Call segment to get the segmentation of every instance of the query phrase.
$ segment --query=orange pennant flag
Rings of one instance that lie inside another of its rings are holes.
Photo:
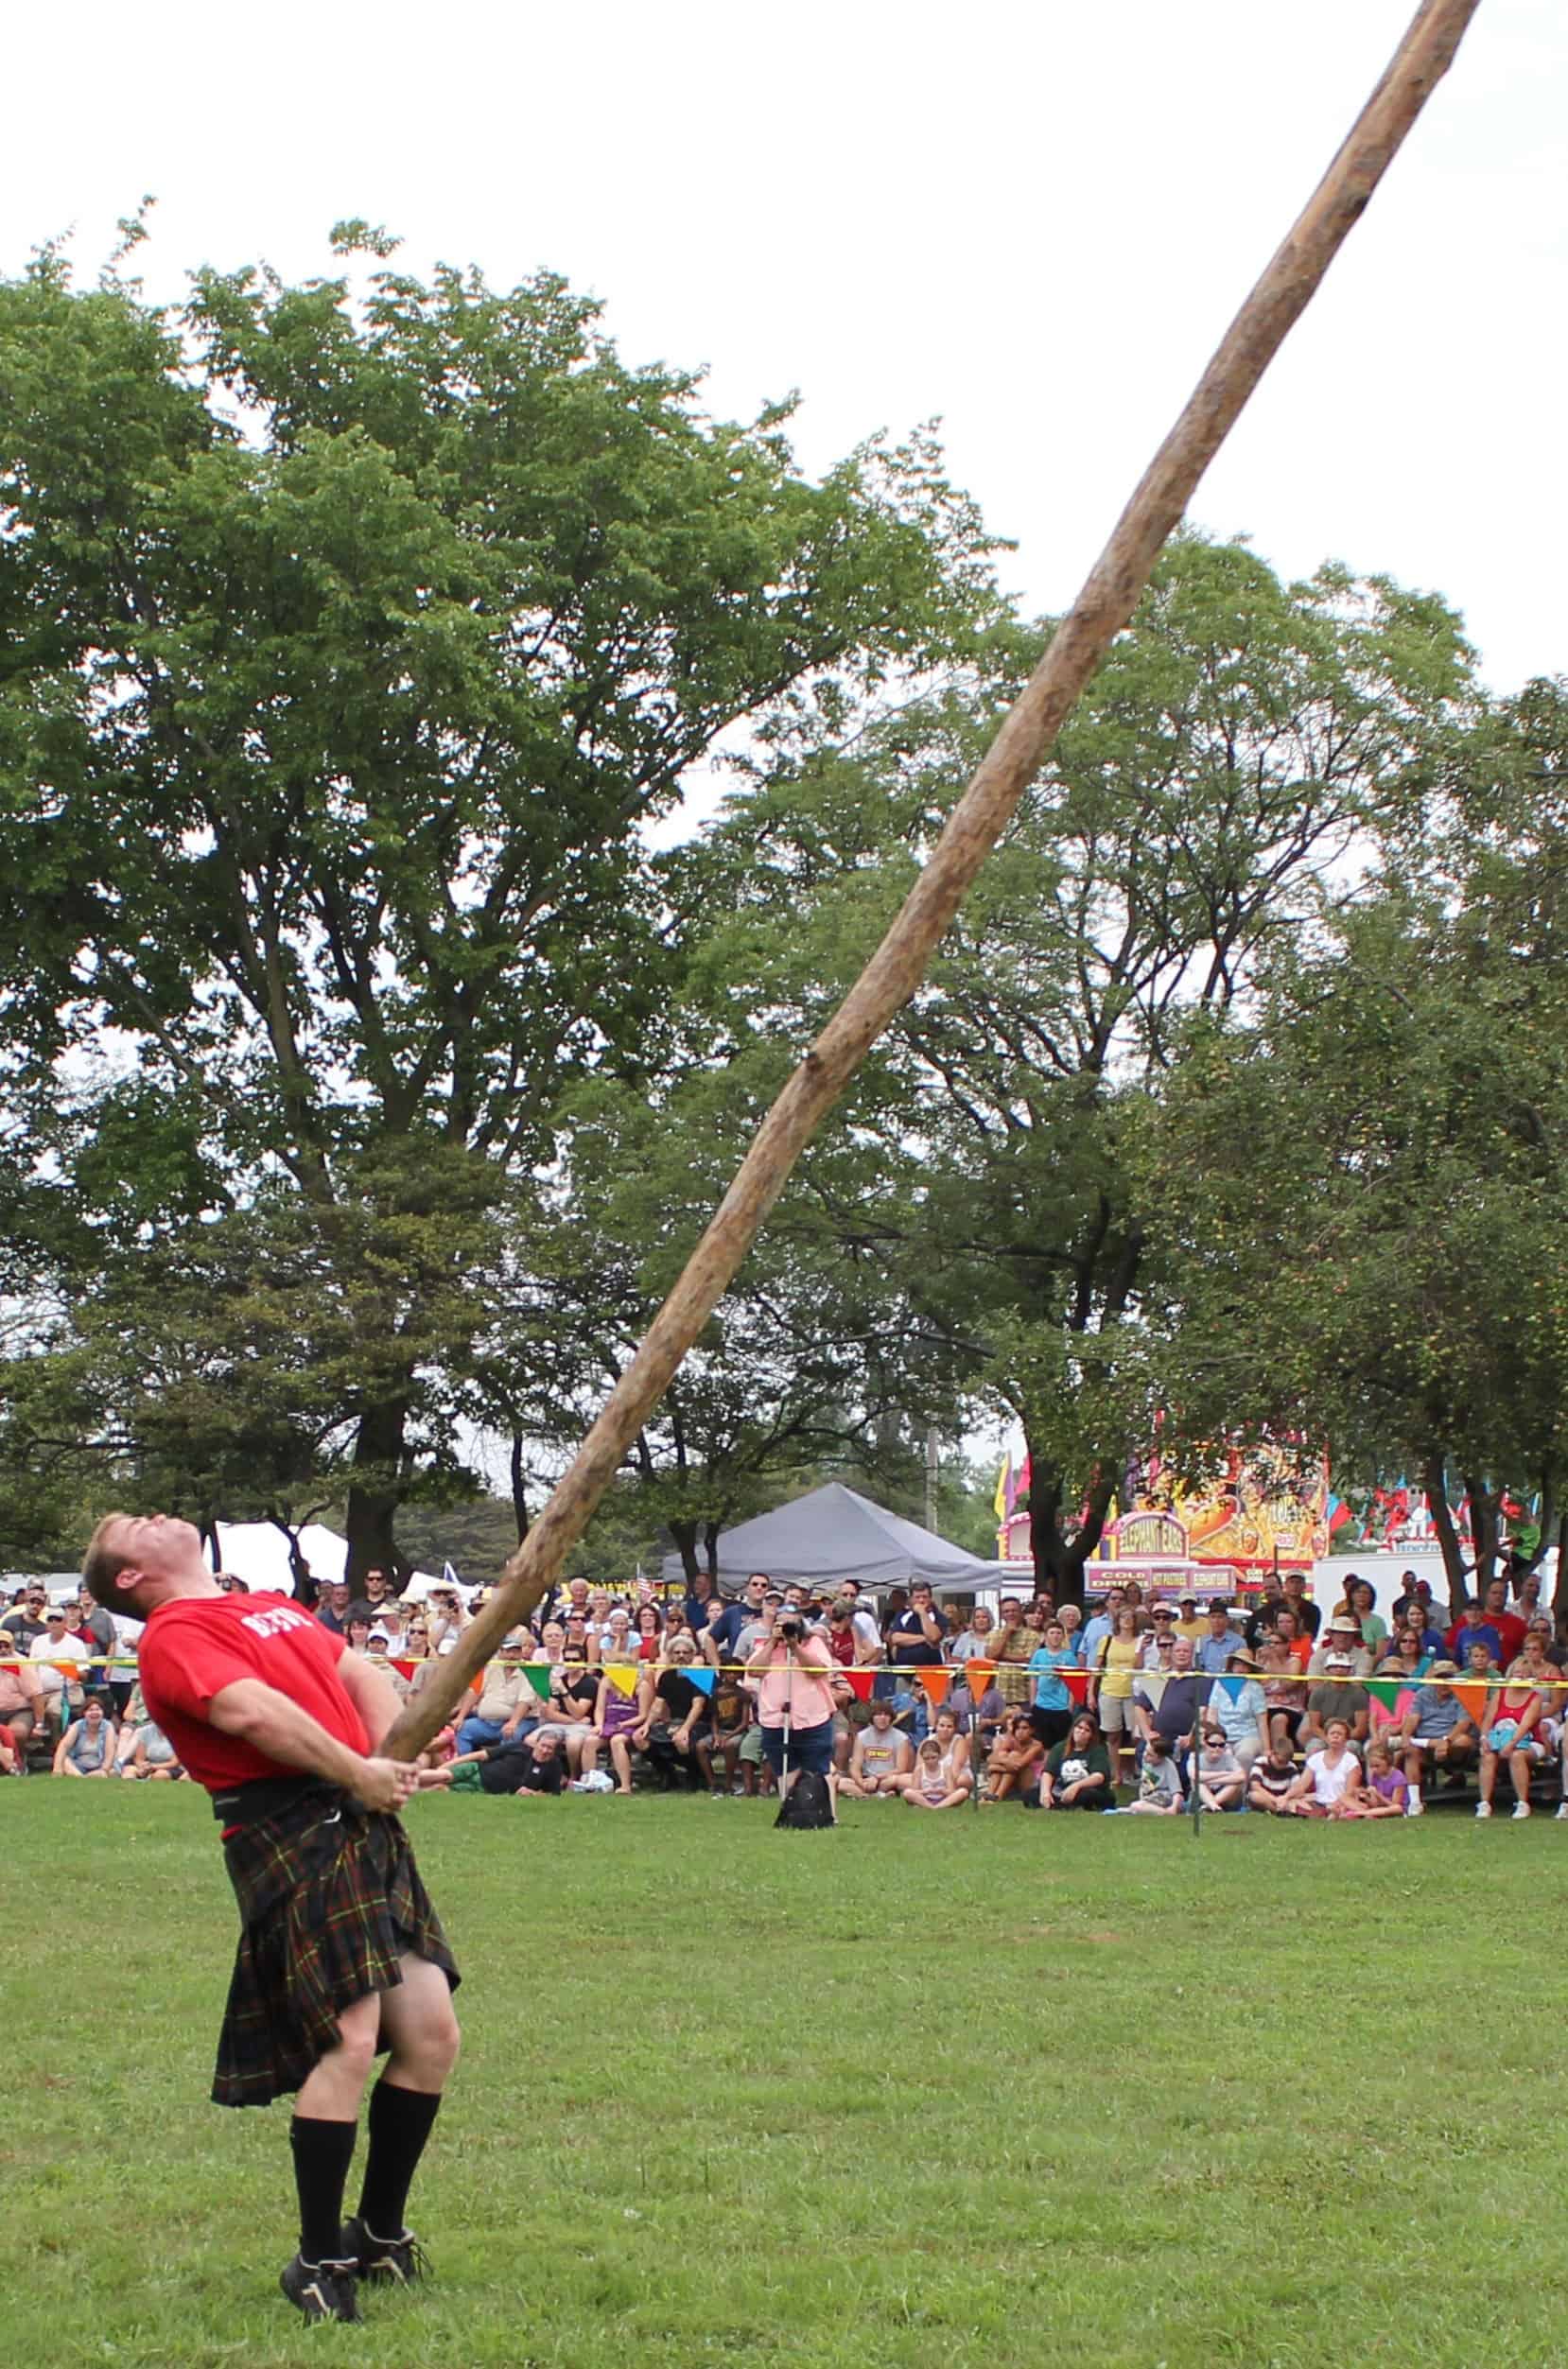
[[[931,1704],[935,1707],[947,1700],[951,1681],[951,1671],[945,1666],[918,1666],[913,1674],[925,1692]]]
[[[629,1698],[636,1692],[638,1674],[636,1665],[619,1664],[605,1664],[605,1674],[614,1688],[621,1695]]]
[[[972,1703],[977,1703],[995,1679],[997,1665],[994,1662],[972,1658],[963,1664],[963,1679],[968,1689]]]
[[[1484,1731],[1489,1723],[1492,1691],[1483,1683],[1469,1683],[1455,1682],[1451,1685],[1451,1692],[1460,1702],[1477,1728]]]

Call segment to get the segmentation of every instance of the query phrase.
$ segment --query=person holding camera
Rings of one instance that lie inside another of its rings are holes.
[[[763,1757],[785,1793],[804,1768],[823,1776],[835,1796],[833,1678],[837,1668],[826,1640],[809,1631],[801,1610],[786,1605],[760,1637],[745,1664],[747,1677],[758,1681],[758,1714]]]

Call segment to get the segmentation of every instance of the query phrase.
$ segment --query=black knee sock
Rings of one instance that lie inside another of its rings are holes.
[[[343,2192],[357,2136],[357,2123],[308,2118],[295,2114],[290,2123],[290,2138],[300,2211],[300,2254],[310,2264],[338,2258],[340,2255]]]
[[[376,2238],[390,2241],[403,2236],[408,2192],[441,2103],[441,2095],[393,2085],[383,2076],[373,2093],[368,2116],[369,2151],[359,2207],[359,2219]]]

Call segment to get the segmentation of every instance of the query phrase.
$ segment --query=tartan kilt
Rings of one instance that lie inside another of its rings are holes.
[[[238,1902],[242,1928],[221,2031],[212,2090],[214,2101],[231,2106],[264,2105],[299,2088],[320,2059],[338,2044],[338,2013],[367,1994],[393,1988],[402,1980],[399,1959],[414,1953],[441,1967],[454,1990],[461,1977],[398,1818],[364,1810],[350,1798],[316,1788],[301,1803],[230,1834],[224,1843],[226,1864]]]

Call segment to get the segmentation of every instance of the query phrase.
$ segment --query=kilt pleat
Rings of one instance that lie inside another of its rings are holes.
[[[224,1841],[225,1856],[238,1904],[242,1927],[219,2042],[212,2092],[215,2101],[231,2106],[263,2105],[298,2089],[321,2058],[338,2044],[338,2015],[358,1998],[397,1986],[404,1954],[416,1954],[442,1967],[454,1990],[461,1977],[399,1820],[364,1810],[349,1798],[317,1791],[299,1805],[233,1832]]]

